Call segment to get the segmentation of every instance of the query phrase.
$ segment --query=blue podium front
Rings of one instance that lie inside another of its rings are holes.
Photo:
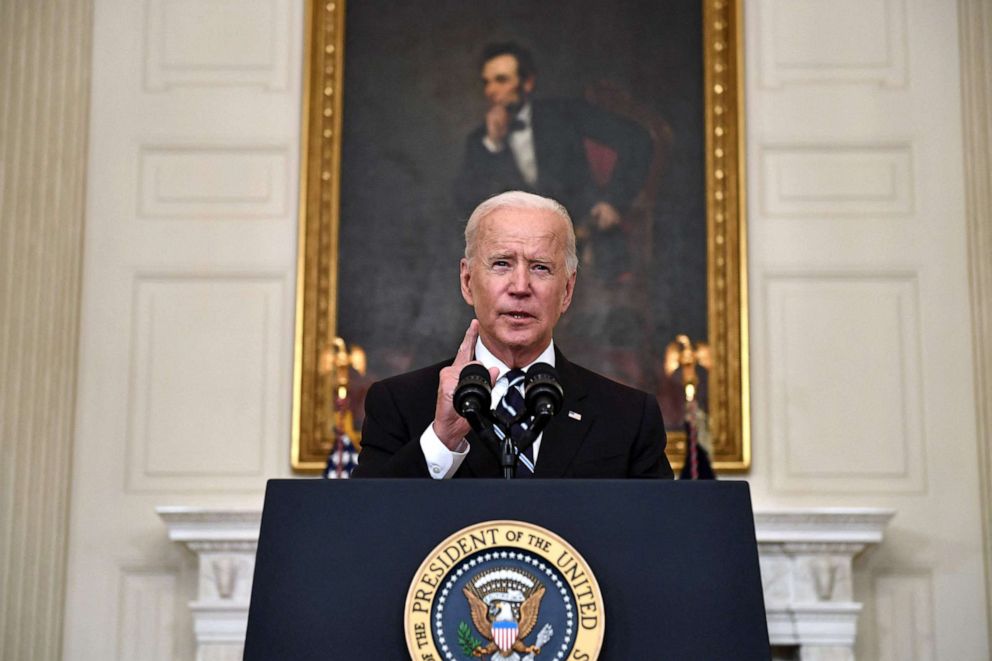
[[[352,480],[348,481],[274,480],[268,483],[260,532],[244,659],[421,659],[425,661],[483,659],[661,660],[769,659],[770,655],[749,491],[746,482],[714,482],[534,480]]]

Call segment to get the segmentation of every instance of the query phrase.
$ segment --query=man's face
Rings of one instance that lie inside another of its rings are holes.
[[[473,306],[480,326],[480,335],[487,348],[511,367],[521,367],[533,361],[549,345],[554,327],[571,302],[576,274],[567,272],[565,261],[566,221],[551,211],[544,210],[502,208],[480,220],[472,262],[462,259],[460,270],[462,294],[467,303]]]
[[[525,97],[533,91],[534,83],[533,76],[521,82],[518,73],[517,59],[512,55],[504,54],[495,57],[484,63],[482,70],[482,79],[484,87],[484,93],[491,106],[500,105],[510,109],[515,109],[522,105]]]

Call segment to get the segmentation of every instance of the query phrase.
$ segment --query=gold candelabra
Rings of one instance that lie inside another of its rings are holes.
[[[355,429],[353,413],[350,408],[349,392],[350,370],[354,369],[359,375],[365,375],[367,362],[364,350],[359,345],[352,345],[350,349],[341,337],[335,337],[331,345],[322,351],[319,370],[325,378],[333,372],[335,388],[334,409],[334,424],[337,432],[334,436],[339,437],[342,432],[352,441],[356,448],[360,447],[360,433]]]

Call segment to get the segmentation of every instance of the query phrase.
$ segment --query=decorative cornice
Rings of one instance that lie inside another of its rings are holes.
[[[248,542],[257,543],[261,518],[261,511],[256,509],[229,509],[174,506],[163,506],[155,508],[157,513],[167,526],[170,540],[190,544],[199,543]]]
[[[754,512],[756,540],[760,543],[820,543],[843,544],[876,544],[881,542],[885,527],[895,514],[895,510],[876,508],[819,508],[806,510],[771,510]]]
[[[768,616],[785,613],[792,614],[801,613],[804,617],[813,618],[832,619],[852,615],[857,616],[862,610],[862,604],[854,602],[813,602],[809,603],[794,603],[787,606],[780,606],[766,605],[766,612]]]
[[[189,549],[197,553],[249,553],[254,554],[257,549],[257,535],[255,540],[247,540],[233,541],[229,540],[219,541],[194,541],[178,540],[170,536],[175,541],[182,541],[187,545]]]
[[[758,544],[762,555],[770,556],[779,555],[816,555],[855,556],[866,548],[867,543],[834,542],[797,542],[763,541],[758,540]]]
[[[822,544],[861,546],[881,542],[885,527],[895,514],[895,510],[876,508],[817,508],[813,509],[769,510],[754,512],[756,538],[759,543]],[[168,528],[170,540],[188,543],[257,542],[262,513],[256,509],[230,509],[175,506],[160,506],[155,510]]]

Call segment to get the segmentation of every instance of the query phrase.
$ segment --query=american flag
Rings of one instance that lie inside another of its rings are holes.
[[[687,438],[685,462],[679,477],[681,479],[699,480],[704,479],[716,479],[707,451],[699,439],[699,421],[700,417],[696,400],[691,400],[686,403],[686,414],[685,421]]]
[[[494,641],[501,652],[505,652],[510,651],[517,638],[518,630],[518,624],[514,621],[495,621],[492,625],[492,631]]]
[[[348,434],[342,428],[342,424],[334,424],[334,435],[335,441],[331,448],[327,458],[326,465],[322,477],[329,479],[349,479],[352,472],[358,465],[358,451]],[[349,403],[347,397],[338,397],[335,402],[336,414],[335,418],[338,423],[343,419]]]
[[[349,479],[352,472],[358,465],[358,452],[351,440],[346,434],[341,433],[336,436],[336,441],[328,454],[326,466],[322,477],[329,479]]]

